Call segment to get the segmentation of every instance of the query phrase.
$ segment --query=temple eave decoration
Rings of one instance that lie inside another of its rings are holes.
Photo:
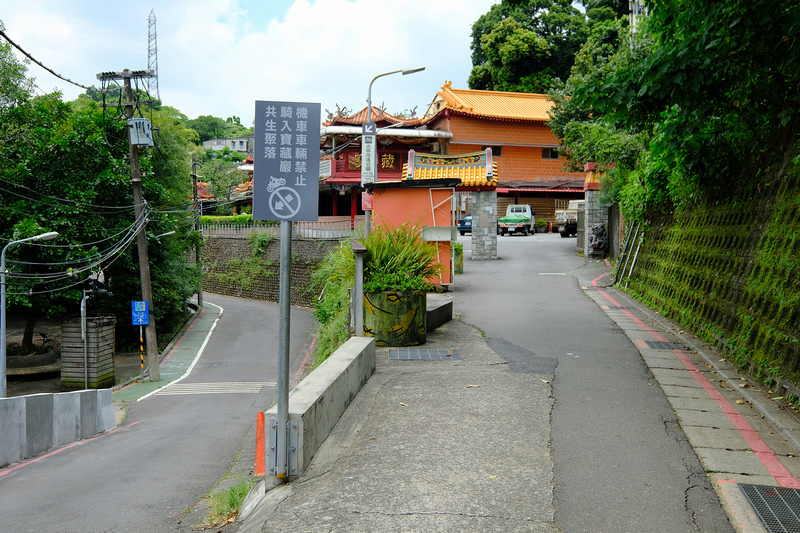
[[[471,188],[495,188],[498,183],[498,173],[497,164],[492,161],[491,148],[484,151],[451,155],[415,153],[413,149],[409,151],[408,163],[403,164],[403,182],[419,182],[427,180],[458,179],[459,183],[458,187]]]

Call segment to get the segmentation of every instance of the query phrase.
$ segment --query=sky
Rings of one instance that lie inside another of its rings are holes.
[[[51,70],[79,84],[101,86],[96,76],[99,72],[146,69],[148,65],[148,18],[152,10],[156,18],[158,84],[161,101],[192,118],[208,114],[225,119],[236,115],[246,127],[252,125],[256,100],[321,102],[323,118],[338,105],[354,112],[366,107],[369,82],[380,73],[425,66],[424,71],[406,76],[395,74],[377,79],[372,86],[372,105],[383,105],[390,114],[415,108],[420,117],[443,84],[451,80],[454,88],[466,88],[471,66],[470,34],[472,24],[497,1],[489,0],[171,0],[160,5],[102,0],[5,0],[0,7],[0,17],[8,37]],[[28,72],[41,92],[62,91],[65,100],[72,100],[85,90],[60,80],[32,62]]]

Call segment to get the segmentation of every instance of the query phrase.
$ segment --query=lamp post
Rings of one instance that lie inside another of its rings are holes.
[[[376,146],[377,128],[372,122],[372,106],[371,93],[372,85],[378,78],[398,73],[405,75],[411,74],[425,70],[425,66],[416,68],[395,70],[377,75],[371,81],[368,88],[367,113],[367,121],[362,124],[362,175],[361,184],[363,192],[365,183],[371,183],[377,181],[377,150]],[[365,210],[366,233],[369,234],[371,230],[371,210]],[[365,181],[364,170],[365,161],[368,166],[368,179]]]
[[[6,309],[5,256],[7,249],[13,245],[36,240],[51,240],[58,236],[58,232],[48,232],[31,237],[10,242],[4,246],[0,255],[0,311],[2,314],[0,317],[0,398],[7,398],[7,371],[6,323]]]

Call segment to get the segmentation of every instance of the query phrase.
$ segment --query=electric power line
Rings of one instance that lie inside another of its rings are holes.
[[[77,83],[57,73],[36,59],[30,54],[9,38],[4,31],[0,30],[0,35],[10,44],[35,63],[58,78],[75,86],[88,90],[91,88],[78,83]]]

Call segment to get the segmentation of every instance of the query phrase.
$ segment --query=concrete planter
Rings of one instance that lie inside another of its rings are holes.
[[[377,346],[410,346],[424,344],[427,339],[427,324],[426,291],[382,291],[364,293],[364,333],[366,337],[374,337]]]

